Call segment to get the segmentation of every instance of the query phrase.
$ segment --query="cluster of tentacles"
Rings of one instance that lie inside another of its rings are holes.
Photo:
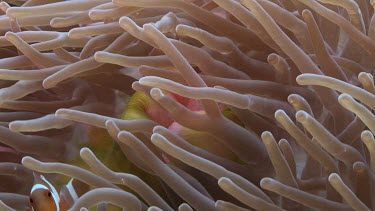
[[[369,210],[375,209],[375,115],[375,91],[373,74],[375,66],[375,1],[365,0],[111,0],[16,0],[0,3],[0,210],[24,210],[30,207],[28,196],[36,175],[42,174],[60,190],[72,177],[78,198],[70,202],[71,210],[113,210],[120,208],[131,210]]]

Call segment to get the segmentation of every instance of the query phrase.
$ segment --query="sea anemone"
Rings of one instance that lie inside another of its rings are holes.
[[[47,178],[60,192],[69,210],[212,210],[375,210],[375,114],[375,89],[373,76],[375,68],[375,1],[371,0],[111,0],[13,0],[0,3],[0,162],[0,210],[30,210],[29,193],[37,177]]]

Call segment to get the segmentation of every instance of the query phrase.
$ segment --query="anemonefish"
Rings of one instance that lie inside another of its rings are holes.
[[[35,181],[30,193],[30,198],[29,196],[31,211],[66,211],[78,197],[72,185],[73,178],[63,189],[69,193],[71,200],[66,200],[66,193],[64,197],[60,197],[62,191],[60,191],[60,195],[52,184],[43,176],[38,177],[34,175],[35,177]],[[70,203],[67,202],[70,201]]]
[[[215,137],[209,133],[193,130],[182,125],[170,118],[168,114],[160,105],[147,95],[142,92],[135,92],[130,98],[121,118],[125,120],[142,119],[150,119],[167,128],[172,132],[178,135],[189,143],[194,145],[209,152],[233,161],[240,162],[237,156],[227,147],[223,144]],[[204,114],[205,112],[203,107],[198,100],[183,97],[169,91],[163,90],[163,94],[167,95],[174,100],[188,109],[198,114]],[[220,105],[220,109],[223,116],[237,124],[242,126],[241,122],[230,108]],[[164,160],[167,161],[166,157],[163,155]]]

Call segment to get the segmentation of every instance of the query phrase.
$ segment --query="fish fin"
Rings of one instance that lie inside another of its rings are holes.
[[[67,185],[63,186],[60,190],[61,207],[62,206],[67,207],[67,208],[71,207],[78,199],[78,196],[73,185],[73,178],[72,178]]]
[[[73,177],[66,186],[70,194],[74,201],[74,202],[78,200],[78,194],[77,194],[73,185]]]

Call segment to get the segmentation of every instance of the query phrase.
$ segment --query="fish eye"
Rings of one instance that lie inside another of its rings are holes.
[[[30,203],[33,203],[33,199],[30,197],[29,199]]]
[[[50,196],[51,198],[51,192],[49,190],[47,194],[49,198]]]

